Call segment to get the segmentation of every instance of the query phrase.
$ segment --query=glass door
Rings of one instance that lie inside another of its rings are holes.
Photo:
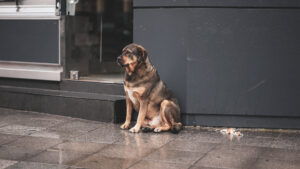
[[[69,78],[69,72],[73,70],[78,72],[79,76],[79,80],[88,81],[95,81],[113,83],[122,83],[123,72],[116,62],[116,57],[120,54],[123,47],[127,44],[132,42],[132,0],[80,0],[76,6],[75,16],[66,16],[65,28],[66,38],[66,78]]]

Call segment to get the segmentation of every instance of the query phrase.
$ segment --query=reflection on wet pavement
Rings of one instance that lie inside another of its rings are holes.
[[[28,169],[80,169],[84,168],[99,169],[120,169],[124,168],[137,169],[207,169],[218,169],[222,168],[241,169],[245,168],[278,169],[300,169],[300,132],[291,130],[287,131],[279,130],[270,130],[266,131],[252,130],[242,130],[243,137],[230,137],[230,135],[223,135],[212,128],[201,128],[187,127],[178,134],[164,133],[131,133],[126,130],[120,130],[119,124],[103,123],[61,116],[8,109],[0,108],[0,169],[6,168],[13,169],[23,168]]]

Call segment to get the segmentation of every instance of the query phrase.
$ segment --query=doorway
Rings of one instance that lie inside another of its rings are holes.
[[[122,48],[127,44],[132,43],[133,37],[133,19],[132,0],[80,0],[76,6],[75,16],[66,16],[65,21],[65,30],[66,54],[65,63],[66,77],[68,80],[70,71],[74,70],[79,72],[79,80],[84,81],[94,81],[108,83],[122,83],[123,79],[123,70],[117,65],[116,60],[117,56],[120,55]]]

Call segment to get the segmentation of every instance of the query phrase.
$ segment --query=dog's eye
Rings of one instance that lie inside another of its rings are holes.
[[[129,63],[122,66],[126,67],[130,67],[128,66],[131,65],[136,64],[136,62],[131,62],[133,63]]]
[[[131,53],[126,56],[129,57],[131,59],[133,59],[134,54],[133,56]]]

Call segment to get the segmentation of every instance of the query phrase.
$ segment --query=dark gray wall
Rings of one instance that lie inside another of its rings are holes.
[[[31,62],[48,63],[52,63],[59,64],[59,20],[0,20],[0,61],[12,61]]]
[[[300,128],[300,73],[299,69],[300,61],[300,1],[289,1],[279,0],[271,2],[267,1],[243,1],[233,0],[224,2],[216,1],[161,1],[157,0],[153,1],[137,0],[134,3],[134,42],[141,44],[148,50],[152,62],[158,70],[162,78],[178,97],[182,111],[184,123],[188,125],[201,125],[255,127],[296,128]]]

